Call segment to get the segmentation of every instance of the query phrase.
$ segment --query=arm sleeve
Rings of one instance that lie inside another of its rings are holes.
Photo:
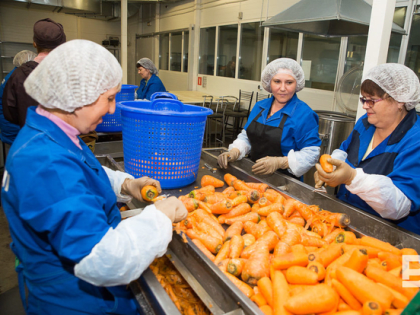
[[[112,170],[104,166],[102,166],[110,181],[111,186],[117,197],[117,201],[120,202],[126,203],[131,201],[132,197],[133,196],[125,195],[121,194],[121,187],[126,178],[133,179],[134,179],[134,177],[128,173],[117,171]]]
[[[19,124],[19,120],[18,116],[17,105],[16,106],[17,98],[15,92],[14,86],[15,86],[14,78],[13,74],[7,82],[4,88],[2,100],[3,106],[3,112],[4,116],[8,121],[17,125]]]
[[[247,133],[245,129],[243,129],[241,133],[240,133],[235,141],[231,144],[230,144],[228,149],[231,150],[231,149],[236,148],[240,151],[240,155],[238,159],[239,160],[241,160],[245,155],[249,153],[251,149],[251,145],[249,140],[247,136]]]
[[[318,160],[320,152],[320,147],[316,146],[311,146],[303,148],[299,151],[290,150],[287,157],[288,157],[289,171],[297,177],[299,177],[306,173],[309,169],[315,165]]]
[[[150,82],[146,94],[145,98],[148,100],[150,100],[151,97],[154,93],[159,92],[164,92],[164,91],[160,84],[154,82]]]
[[[347,152],[344,151],[339,149],[335,149],[332,153],[331,156],[333,159],[337,159],[343,161],[345,161],[346,160],[348,155]]]
[[[172,225],[170,220],[164,214],[157,210],[153,204],[145,208],[141,214],[123,221],[114,229],[110,228],[106,234],[94,248],[90,254],[85,257],[75,266],[74,270],[77,277],[94,285],[99,286],[113,286],[127,284],[139,277],[155,258],[163,255],[166,251],[168,245],[172,238]]]
[[[357,174],[350,185],[346,185],[346,188],[352,193],[357,195],[376,211],[380,216],[387,219],[396,220],[403,218],[409,214],[411,206],[411,202],[399,188],[395,186],[391,179],[387,176],[381,175],[365,174],[361,168],[356,168]]]

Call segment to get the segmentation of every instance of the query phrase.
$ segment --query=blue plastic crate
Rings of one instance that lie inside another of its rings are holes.
[[[96,130],[98,132],[122,132],[121,118],[121,114],[120,110],[117,105],[114,114],[106,114],[102,119],[102,123],[97,125]],[[139,87],[135,85],[129,85],[123,84],[120,92],[116,94],[116,103],[123,101],[135,101],[135,90]]]
[[[196,180],[198,171],[207,116],[212,114],[212,110],[204,107],[184,104],[176,99],[176,96],[169,93],[156,93],[151,96],[151,101],[136,101],[122,102],[117,105],[121,111],[124,160],[125,171],[137,178],[145,175],[160,181],[161,188],[168,189],[179,188],[190,184]],[[175,99],[155,99],[156,96],[171,96]]]

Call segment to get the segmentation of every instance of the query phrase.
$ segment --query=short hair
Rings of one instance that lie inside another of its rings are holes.
[[[374,95],[379,97],[382,98],[387,94],[381,87],[371,80],[368,79],[364,81],[363,82],[361,86],[361,92],[368,94],[373,96]]]

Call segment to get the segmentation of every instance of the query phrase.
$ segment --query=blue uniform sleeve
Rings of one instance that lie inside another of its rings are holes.
[[[148,84],[146,89],[147,89],[145,97],[149,101],[151,97],[154,93],[159,92],[166,92],[166,89],[160,79],[156,76],[154,76],[154,78],[150,80]]]
[[[299,117],[299,124],[295,130],[296,134],[295,133],[296,149],[298,151],[306,147],[313,147],[311,146],[319,147],[322,143],[319,137],[319,120],[318,116],[314,111],[310,110],[305,110]]]

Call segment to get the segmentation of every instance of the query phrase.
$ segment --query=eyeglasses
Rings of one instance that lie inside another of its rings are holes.
[[[373,107],[377,102],[387,99],[386,98],[382,99],[375,99],[377,100],[368,99],[361,97],[360,96],[360,101],[363,105],[364,104],[366,103],[369,107]]]

